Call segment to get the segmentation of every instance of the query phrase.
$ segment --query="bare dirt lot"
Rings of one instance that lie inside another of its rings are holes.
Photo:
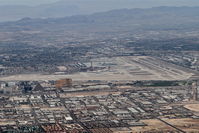
[[[184,107],[192,111],[199,112],[199,104],[187,104],[189,105],[185,105]]]
[[[186,132],[187,133],[198,133],[199,129],[199,119],[185,118],[181,118],[183,119],[167,119],[163,120],[165,121],[170,124],[171,124],[176,127]]]
[[[14,80],[55,80],[63,78],[71,78],[74,80],[121,80],[119,81],[126,80],[179,80],[184,80],[188,79],[197,74],[182,67],[177,66],[152,57],[144,56],[126,56],[124,57],[104,58],[94,59],[93,62],[94,67],[102,67],[105,69],[94,71],[86,72],[82,72],[69,75],[48,75],[34,74],[16,75],[5,77],[0,77],[0,80],[7,80],[5,81]]]
[[[153,133],[158,132],[177,132],[175,129],[156,119],[150,119],[148,120],[140,120],[143,122],[146,124],[147,124],[147,126],[139,127],[133,127],[131,128],[133,133],[146,132],[155,132]]]

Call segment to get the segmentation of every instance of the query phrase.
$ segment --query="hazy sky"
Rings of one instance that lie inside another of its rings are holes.
[[[60,0],[0,0],[0,5],[19,5],[23,4],[24,5],[36,5],[45,4],[52,3]]]
[[[124,4],[127,3],[131,2],[133,5],[133,1],[139,2],[137,1],[139,1],[142,6],[142,2],[143,1],[145,1],[145,2],[143,2],[143,5],[149,4],[151,6],[159,6],[164,5],[168,6],[166,5],[173,6],[199,6],[199,0],[127,0],[121,0],[123,4],[124,1]],[[52,3],[60,0],[0,0],[0,5],[19,5],[23,4],[24,5],[34,5],[47,4]],[[95,1],[98,3],[103,0],[91,0],[92,2]],[[72,0],[75,1],[90,1],[88,0]],[[105,0],[108,2],[113,1],[114,3],[114,0]],[[72,1],[70,0],[64,0],[67,1]],[[146,1],[148,2],[146,4]]]

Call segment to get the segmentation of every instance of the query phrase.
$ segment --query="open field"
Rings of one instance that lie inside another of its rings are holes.
[[[108,80],[106,81],[115,80],[148,80],[184,80],[194,77],[192,76],[197,77],[198,73],[194,72],[194,71],[165,62],[161,60],[146,56],[122,56],[124,57],[104,58],[93,59],[93,63],[94,67],[104,68],[94,71],[86,72],[82,72],[69,75],[50,75],[32,74],[20,75],[16,75],[5,77],[1,77],[0,80],[6,80],[4,81],[15,80],[54,80],[64,78],[71,78],[74,80]]]

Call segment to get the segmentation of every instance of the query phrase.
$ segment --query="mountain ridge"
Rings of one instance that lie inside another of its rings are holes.
[[[114,29],[118,31],[129,30],[129,31],[134,30],[150,30],[148,29],[155,30],[162,30],[173,29],[177,30],[177,29],[181,30],[186,29],[190,29],[198,28],[199,24],[199,7],[171,7],[164,6],[160,7],[156,7],[144,9],[138,9],[140,8],[132,9],[121,9],[113,10],[105,12],[96,13],[89,15],[79,15],[69,16],[57,18],[48,18],[44,19],[40,18],[30,18],[26,17],[17,21],[0,23],[1,27],[5,28],[11,26],[12,28],[20,30],[20,28],[24,29],[24,27],[29,28],[35,28],[40,30],[42,29],[46,29],[50,30],[49,27],[52,27],[52,31],[55,27],[59,30],[67,29],[74,30],[84,29],[85,30],[95,30],[96,32],[101,29],[105,31],[109,29],[111,30]]]
[[[38,18],[55,18],[67,16],[80,15],[87,15],[99,12],[103,12],[111,10],[126,8],[143,8],[156,7],[164,5],[166,6],[170,6],[172,5],[165,2],[164,2],[153,0],[125,0],[125,2],[122,0],[99,0],[101,1],[95,0],[63,0],[53,3],[39,5],[35,6],[19,5],[10,5],[0,6],[0,20],[1,22],[6,21],[15,21],[25,17]],[[181,0],[182,2],[178,4],[176,4],[177,6],[190,5],[185,2],[185,0]],[[191,4],[192,7],[195,4]],[[174,2],[172,3],[176,3],[178,2]],[[198,4],[195,5],[199,5],[199,2]],[[179,0],[174,0],[177,1]]]

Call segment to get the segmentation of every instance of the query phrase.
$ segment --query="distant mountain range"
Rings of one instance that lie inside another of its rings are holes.
[[[0,6],[0,21],[15,21],[21,19],[25,17],[36,18],[55,18],[68,16],[79,15],[85,15],[92,14],[98,12],[103,12],[111,10],[127,8],[129,9],[132,8],[149,8],[149,7],[165,5],[169,6],[170,4],[162,0],[157,2],[157,0],[120,0],[62,0],[55,3],[36,6],[15,5],[10,5]],[[182,2],[177,2],[178,0],[173,0],[172,4],[173,3],[176,5],[183,5],[187,4],[186,0],[180,0]],[[190,2],[194,0],[189,0],[189,4]]]
[[[198,46],[199,32],[199,7],[155,7],[157,8],[137,9],[124,9],[114,10],[106,12],[96,13],[89,15],[77,15],[68,17],[54,18],[40,19],[42,18],[35,18],[35,19],[27,17],[17,21],[8,22],[4,22],[0,23],[0,45],[14,44],[14,47],[20,46],[23,44],[28,44],[36,46],[49,46],[53,45],[66,46],[70,45],[74,46],[89,45],[95,44],[99,41],[107,42],[117,40],[135,40],[139,41],[146,40],[142,45],[149,47],[153,47],[156,45],[166,46],[167,41],[164,42],[164,40],[170,40],[169,43],[176,46],[180,46],[185,43],[188,45],[191,43]],[[151,44],[151,40],[155,40],[159,41],[152,45],[147,44]],[[188,39],[188,41],[180,41]]]
[[[60,1],[60,3],[45,5],[35,6],[35,7],[20,5],[12,5],[0,6],[0,21],[15,21],[21,19],[25,17],[38,18],[47,18],[60,17],[76,15],[80,13],[81,13],[78,7],[77,6],[69,5],[65,3],[61,3]]]
[[[69,42],[71,43],[80,41],[91,40],[98,40],[105,39],[109,40],[112,38],[128,38],[149,39],[169,39],[178,38],[182,39],[188,37],[198,38],[199,32],[199,7],[155,7],[157,8],[139,9],[126,9],[114,10],[106,12],[96,13],[89,15],[77,15],[68,17],[56,18],[39,19],[26,18],[16,21],[8,22],[4,22],[0,23],[0,39],[5,42],[10,41],[21,44],[21,42],[30,43],[41,45],[61,43],[65,43]]]
[[[15,22],[5,23],[0,24],[6,26],[15,26],[15,28],[21,28],[25,27],[34,28],[38,28],[40,29],[45,28],[50,29],[47,27],[52,27],[53,30],[56,27],[57,30],[70,29],[74,29],[72,30],[78,29],[93,30],[98,29],[105,30],[105,31],[109,29],[114,30],[139,30],[143,29],[154,30],[152,29],[159,30],[157,29],[164,30],[180,30],[193,29],[198,28],[199,24],[199,7],[155,7],[157,8],[139,9],[126,9],[114,10],[106,12],[97,13],[90,15],[79,15],[68,17],[58,18],[38,19],[24,18],[20,20]]]

